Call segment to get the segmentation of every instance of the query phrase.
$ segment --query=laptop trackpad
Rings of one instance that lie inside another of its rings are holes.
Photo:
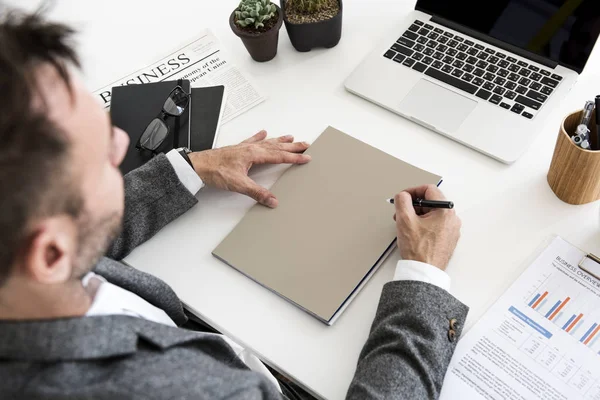
[[[400,104],[399,109],[400,112],[412,118],[422,122],[440,131],[451,133],[457,130],[463,122],[478,104],[477,102],[429,81],[425,79],[421,79],[405,97]]]

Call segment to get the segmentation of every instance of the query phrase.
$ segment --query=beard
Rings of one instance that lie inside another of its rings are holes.
[[[73,274],[76,279],[81,279],[93,269],[112,243],[118,236],[122,229],[122,217],[120,213],[114,212],[104,216],[94,218],[90,213],[86,211],[77,219],[78,235],[78,245],[76,257],[73,269]]]

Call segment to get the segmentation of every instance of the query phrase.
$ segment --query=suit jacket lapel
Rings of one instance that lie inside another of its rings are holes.
[[[184,312],[182,303],[171,287],[161,280],[149,274],[147,274],[125,264],[107,258],[103,258],[93,271],[103,277],[108,281],[122,288],[131,291],[155,306],[165,311],[174,322],[179,326],[187,322],[187,318]]]

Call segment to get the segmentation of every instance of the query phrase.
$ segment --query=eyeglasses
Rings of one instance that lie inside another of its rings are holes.
[[[188,105],[190,101],[190,95],[184,91],[182,87],[178,85],[172,90],[164,104],[159,115],[150,122],[138,140],[136,147],[137,149],[150,151],[155,154],[157,149],[161,146],[170,133],[170,129],[166,122],[168,116],[177,117],[181,116]]]

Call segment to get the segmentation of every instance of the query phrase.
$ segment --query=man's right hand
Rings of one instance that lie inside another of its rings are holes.
[[[402,259],[423,262],[445,270],[454,251],[460,236],[461,221],[454,210],[442,209],[414,208],[412,199],[439,200],[445,200],[444,194],[434,185],[428,185],[406,190],[396,195],[395,200],[396,213],[393,217],[396,221],[398,240],[398,245]]]

